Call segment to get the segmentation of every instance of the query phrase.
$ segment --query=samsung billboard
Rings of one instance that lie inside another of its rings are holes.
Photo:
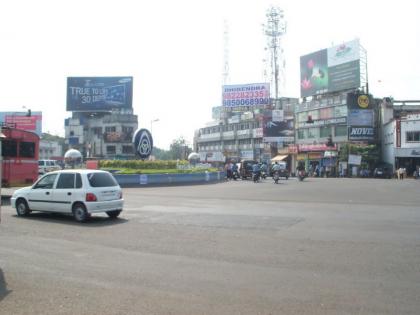
[[[354,40],[349,42],[336,46],[318,51],[301,57],[300,60],[300,77],[301,97],[313,96],[319,94],[356,88],[360,86],[360,49],[359,40]]]
[[[115,109],[132,108],[133,77],[67,77],[67,111],[109,111]]]

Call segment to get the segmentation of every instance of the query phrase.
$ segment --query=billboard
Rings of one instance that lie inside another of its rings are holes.
[[[262,106],[270,104],[270,87],[269,83],[254,83],[256,84],[233,85],[224,85],[222,88],[222,103],[224,107],[232,107],[255,106]]]
[[[348,125],[351,126],[373,126],[374,124],[374,114],[373,110],[359,110],[355,109],[357,110],[349,110],[348,115]]]
[[[133,77],[67,77],[67,111],[108,111],[113,109],[132,108]]]
[[[305,97],[324,93],[344,90],[359,87],[360,85],[360,51],[359,40],[354,40],[340,45],[325,49],[300,57],[300,75],[301,97]]]
[[[277,121],[278,119],[276,111],[274,111],[274,118],[273,115],[273,111],[265,111],[263,118],[263,142],[294,142],[294,120],[292,119],[280,121]]]
[[[42,112],[36,111],[38,112],[31,112],[31,114],[29,117],[27,112],[0,112],[0,123],[3,123],[11,125],[18,129],[34,132],[40,137],[42,133]]]

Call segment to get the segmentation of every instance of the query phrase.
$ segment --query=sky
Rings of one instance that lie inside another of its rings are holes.
[[[396,100],[420,99],[420,21],[417,17],[420,7],[420,1],[305,1],[226,0],[222,1],[189,0],[165,1],[95,0],[47,1],[16,0],[1,2],[0,8],[0,111],[43,111],[43,131],[64,136],[64,119],[72,115],[66,111],[66,79],[70,76],[133,76],[133,111],[139,118],[139,127],[153,130],[154,146],[167,150],[174,139],[183,137],[192,145],[194,131],[211,121],[211,107],[221,106],[221,98],[224,48],[223,25],[225,19],[229,26],[229,84],[241,84],[263,82],[263,63],[265,42],[261,24],[265,22],[265,13],[271,4],[283,8],[287,24],[287,32],[282,39],[286,62],[284,96],[299,97],[299,57],[309,53],[358,38],[367,51],[369,84],[370,92],[376,97],[393,96]]]

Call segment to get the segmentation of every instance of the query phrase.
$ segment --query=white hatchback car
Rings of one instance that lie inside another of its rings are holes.
[[[110,218],[117,218],[123,209],[123,204],[122,191],[119,185],[111,173],[105,171],[95,170],[62,170],[48,173],[38,179],[33,186],[19,189],[15,191],[11,199],[11,204],[16,210],[18,216],[26,216],[32,211],[41,211],[73,214],[76,221],[83,222],[87,220],[92,213],[106,212]]]

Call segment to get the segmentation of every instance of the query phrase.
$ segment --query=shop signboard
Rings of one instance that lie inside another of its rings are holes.
[[[273,110],[272,113],[272,121],[275,122],[283,122],[284,120],[284,111],[282,110]]]
[[[372,96],[367,94],[354,92],[351,92],[347,94],[347,104],[349,109],[359,109],[363,110],[372,109],[374,104],[374,100]]]
[[[301,122],[299,123],[299,127],[310,127],[308,128],[323,126],[341,124],[346,124],[347,122],[347,117],[339,117],[337,118],[331,118],[327,119],[315,120],[313,122],[309,123],[305,122]]]
[[[420,157],[420,146],[419,148],[412,149],[414,148],[397,148],[395,151],[395,156],[398,157]]]
[[[348,159],[348,164],[353,165],[361,165],[361,161],[362,157],[361,155],[357,155],[349,154]]]
[[[333,147],[328,146],[325,144],[301,144],[298,146],[299,152],[322,151],[325,151],[332,150],[336,151],[337,149],[336,143]]]
[[[374,140],[375,135],[374,128],[372,127],[356,126],[352,126],[350,127],[349,128],[349,139],[352,140]]]

